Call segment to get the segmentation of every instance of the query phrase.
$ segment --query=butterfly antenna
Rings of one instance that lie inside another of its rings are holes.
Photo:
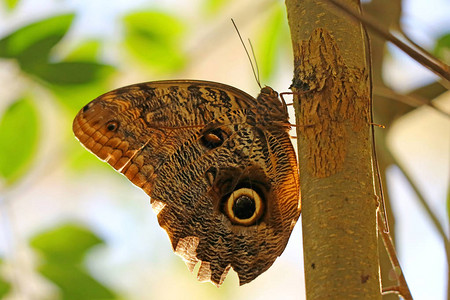
[[[256,57],[253,46],[249,38],[248,40],[251,50],[254,62],[255,62],[256,70],[256,79],[260,88],[261,88],[260,79],[260,75],[259,68]],[[253,71],[254,73],[255,75],[255,71]],[[253,69],[253,64],[252,67]]]
[[[255,68],[253,62],[245,44],[237,27],[232,17],[231,20],[236,31],[243,46],[251,65],[252,70],[255,78],[257,82],[259,87],[262,88],[259,79],[259,73],[258,67],[256,63],[256,58],[255,60],[256,68],[258,71],[255,71]],[[255,57],[251,43],[250,44],[254,58]],[[256,73],[258,72],[258,74]]]

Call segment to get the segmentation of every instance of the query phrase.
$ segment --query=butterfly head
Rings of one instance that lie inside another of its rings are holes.
[[[269,86],[266,86],[261,89],[260,93],[257,98],[257,105],[263,109],[263,114],[266,114],[271,121],[280,121],[283,123],[288,123],[288,113],[287,109],[286,104],[279,99],[279,94]]]

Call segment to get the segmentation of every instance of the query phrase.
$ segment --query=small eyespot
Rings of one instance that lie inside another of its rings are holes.
[[[210,149],[213,149],[218,147],[222,145],[224,141],[224,134],[222,130],[220,129],[214,129],[203,134],[202,138],[201,136],[201,141],[204,146]]]
[[[117,131],[118,127],[119,129],[119,124],[118,122],[113,120],[114,121],[108,121],[110,122],[106,123],[106,129],[109,131],[113,131],[111,132]]]
[[[85,112],[91,108],[92,106],[92,102],[89,103],[83,107],[82,111]]]
[[[233,191],[226,201],[224,207],[224,211],[232,223],[239,225],[246,226],[250,226],[256,223],[260,219],[263,214],[264,208],[264,204],[261,197],[255,190],[248,188],[240,188],[240,189]]]

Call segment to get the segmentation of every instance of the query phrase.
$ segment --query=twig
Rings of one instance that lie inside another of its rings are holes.
[[[384,220],[379,209],[377,214],[379,230],[389,257],[394,268],[400,271],[397,277],[399,285],[395,287],[391,287],[383,289],[383,294],[386,290],[386,293],[390,293],[395,292],[399,293],[404,299],[409,300],[413,299],[410,291],[406,281],[404,275],[397,257],[396,251],[389,233],[385,232],[386,225],[384,224]]]
[[[406,171],[400,162],[396,158],[388,149],[393,160],[395,164],[403,174],[409,183],[416,195],[419,201],[423,207],[437,230],[443,241],[446,255],[448,275],[448,296],[450,300],[450,241],[437,217],[433,212],[422,194],[418,189],[416,185]]]
[[[409,43],[422,53],[437,61],[439,61],[439,59],[429,52],[424,48],[411,39],[404,31],[402,28],[396,28],[398,29],[393,29],[397,32]]]
[[[435,105],[427,99],[417,96],[399,94],[391,89],[385,87],[377,86],[374,89],[374,95],[380,96],[401,102],[414,107],[419,107],[423,105],[426,105],[438,112],[449,118],[450,118],[450,113],[444,111]]]
[[[391,287],[384,288],[382,289],[382,293],[383,295],[390,294],[400,294],[400,291],[399,286],[389,286]]]
[[[392,152],[388,148],[389,153],[391,156],[395,165],[396,165],[405,177],[416,195],[420,203],[423,207],[433,223],[442,239],[444,240],[447,255],[450,259],[450,252],[448,251],[450,248],[449,239],[447,236],[443,227],[439,221],[435,213],[431,209],[421,192],[418,190],[417,186],[407,172],[403,166]]]
[[[355,19],[361,22],[370,29],[387,40],[391,42],[408,55],[421,64],[445,80],[443,83],[446,87],[450,87],[450,73],[449,66],[441,62],[433,57],[429,54],[425,55],[419,52],[405,43],[403,42],[381,26],[372,18],[368,16],[364,15],[364,16],[343,4],[336,0],[326,0],[342,10]]]

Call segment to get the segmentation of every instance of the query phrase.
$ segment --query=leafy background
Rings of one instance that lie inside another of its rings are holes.
[[[235,19],[243,35],[252,38],[263,82],[279,91],[287,91],[292,75],[292,57],[285,11],[282,1],[225,1],[221,0],[163,1],[1,0],[0,5],[0,298],[11,299],[268,299],[276,298],[297,299],[304,297],[301,234],[301,226],[297,226],[286,250],[271,269],[250,284],[239,288],[236,275],[230,273],[221,289],[196,281],[179,258],[173,254],[167,237],[159,227],[145,194],[81,147],[71,133],[71,122],[77,111],[95,97],[116,87],[145,81],[181,78],[203,79],[224,82],[256,95],[258,90],[246,56],[229,19]],[[446,292],[446,259],[441,240],[398,168],[391,168],[388,173],[388,185],[397,221],[395,227],[400,257],[408,282],[416,299],[444,299]],[[450,121],[427,107],[421,107],[400,118],[389,131],[389,144],[411,174],[445,228],[449,228],[446,202],[450,145],[448,136]],[[404,0],[403,24],[413,38],[449,62],[450,24],[446,12],[450,11],[450,3],[443,1]],[[389,85],[399,92],[409,92],[437,79],[393,47],[385,58],[383,74]],[[434,102],[449,111],[449,93]]]

